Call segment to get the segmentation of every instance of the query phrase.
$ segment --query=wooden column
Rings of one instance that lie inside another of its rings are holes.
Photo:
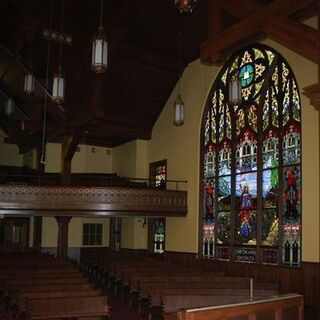
[[[303,94],[307,96],[310,100],[310,104],[313,105],[318,112],[318,126],[320,129],[320,66],[318,67],[319,77],[319,82],[317,83],[304,88],[302,89],[304,90]],[[316,303],[317,308],[316,313],[318,317],[319,320],[320,318],[320,294],[318,294],[318,303]],[[317,292],[320,292],[320,284],[318,283],[316,284],[317,288],[316,287]],[[320,260],[318,263],[318,273],[320,277]],[[320,238],[319,240],[319,258],[320,256]],[[320,233],[320,220],[319,222],[318,230]],[[319,142],[320,140],[320,131],[319,133]],[[319,182],[320,180],[320,174],[319,176]],[[320,200],[320,194],[319,196],[319,202]],[[320,158],[320,153],[319,156]]]
[[[121,243],[121,218],[119,217],[111,217],[110,220],[109,242],[109,246],[112,251],[120,251]]]
[[[67,258],[68,256],[68,225],[72,217],[67,217],[57,216],[56,218],[58,225],[58,236],[57,253],[57,257],[60,258]]]
[[[35,217],[34,217],[33,236],[33,249],[40,252],[41,250],[42,231],[42,218],[41,216],[37,216]]]

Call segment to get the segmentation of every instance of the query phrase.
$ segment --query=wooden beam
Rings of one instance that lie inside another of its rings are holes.
[[[320,35],[319,31],[300,22],[294,20],[284,16],[281,20],[277,20],[273,23],[267,24],[263,29],[264,32],[269,35],[270,38],[275,41],[298,53],[308,59],[316,63],[320,63],[320,46],[319,48]],[[251,14],[257,10],[261,9],[263,6],[251,0],[224,1],[220,0],[219,3],[221,7],[239,18],[246,19]]]
[[[234,47],[247,45],[252,42],[252,39],[263,36],[263,29],[269,24],[273,24],[278,20],[295,12],[314,2],[314,0],[307,0],[303,1],[297,0],[277,0],[266,6],[264,6],[259,9],[255,10],[247,17],[234,25],[233,25],[220,33],[217,38],[211,39],[201,44],[201,59],[202,63],[220,63],[224,60],[226,56]]]
[[[61,162],[61,175],[62,183],[65,184],[70,184],[71,180],[71,162],[77,147],[78,146],[81,135],[81,131],[76,129],[73,133],[65,135],[62,141]]]
[[[271,39],[292,50],[303,56],[308,59],[320,65],[320,33],[319,31],[300,22],[298,22],[288,18],[284,18],[281,22],[266,26],[264,29]]]

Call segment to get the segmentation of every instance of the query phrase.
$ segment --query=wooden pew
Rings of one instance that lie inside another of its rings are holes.
[[[176,320],[232,320],[239,319],[262,320],[272,319],[281,320],[303,320],[303,298],[301,295],[293,294],[289,294],[263,300],[241,303],[219,306],[202,308],[181,310],[178,310]],[[174,320],[173,315],[171,312],[168,317],[164,316],[164,320]]]
[[[89,317],[100,317],[107,318],[110,314],[106,298],[103,294],[101,289],[96,289],[95,284],[91,282],[87,276],[79,270],[73,261],[65,259],[56,259],[47,255],[34,255],[30,256],[17,254],[10,256],[6,259],[0,258],[0,268],[1,288],[2,294],[5,286],[9,304],[12,309],[13,316],[17,319],[47,319]]]
[[[28,308],[26,313],[27,319],[33,320],[56,319],[61,319],[78,318],[82,317],[91,318],[89,317],[95,318],[100,317],[106,319],[110,318],[110,312],[106,297],[100,296],[87,296],[85,297],[68,297],[33,299],[28,299]]]

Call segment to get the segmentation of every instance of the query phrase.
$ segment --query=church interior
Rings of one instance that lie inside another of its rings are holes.
[[[0,320],[22,319],[201,320],[267,320],[315,320],[320,319],[320,64],[320,0],[163,0],[159,1],[73,0],[0,0]]]

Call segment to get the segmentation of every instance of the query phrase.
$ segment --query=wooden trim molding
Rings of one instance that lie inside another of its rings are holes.
[[[60,186],[56,187],[46,186],[27,186],[17,185],[13,186],[9,185],[2,185],[0,191],[0,206],[3,214],[10,214],[52,216],[93,216],[163,216],[182,217],[187,215],[187,191],[175,191],[143,188],[97,187],[70,187]]]
[[[303,88],[304,92],[302,93],[310,99],[310,104],[314,106],[319,112],[320,110],[320,82]]]

